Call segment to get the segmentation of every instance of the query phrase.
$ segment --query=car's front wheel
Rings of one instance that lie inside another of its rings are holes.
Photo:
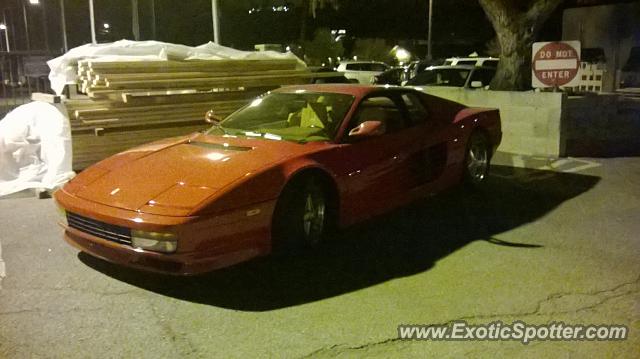
[[[465,166],[465,183],[472,185],[478,185],[486,181],[489,172],[490,164],[490,157],[491,153],[489,139],[481,132],[475,131],[471,136],[468,143],[467,148]]]
[[[322,241],[329,223],[329,206],[327,194],[321,182],[313,177],[298,178],[287,185],[282,192],[274,212],[272,233],[274,249],[279,250],[295,249],[315,247]]]

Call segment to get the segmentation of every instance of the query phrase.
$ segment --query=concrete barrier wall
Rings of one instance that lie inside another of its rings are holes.
[[[531,156],[538,156],[555,158],[568,156],[597,157],[640,155],[640,98],[631,98],[615,94],[594,94],[577,97],[568,97],[562,93],[540,92],[517,92],[473,90],[458,88],[430,87],[421,89],[427,93],[471,106],[499,108],[502,121],[503,139],[498,151]]]
[[[498,151],[534,156],[559,157],[564,153],[561,144],[561,125],[563,94],[558,93],[491,91],[444,87],[421,88],[426,93],[444,98],[470,106],[499,108],[502,122],[503,139]]]
[[[562,120],[563,134],[562,138],[566,148],[564,152],[567,156],[602,157],[640,155],[640,98],[634,98],[613,94],[595,94],[579,97],[570,97],[566,99],[563,108],[563,116]]]

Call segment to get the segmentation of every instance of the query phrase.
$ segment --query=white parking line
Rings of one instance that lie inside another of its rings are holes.
[[[525,171],[515,171],[509,175],[491,174],[498,177],[510,179],[515,179],[522,182],[530,182],[542,180],[549,178],[554,177],[556,173],[573,173],[582,172],[589,169],[601,166],[600,162],[589,161],[570,157],[558,159],[551,161],[547,159],[521,155],[513,155],[510,159],[511,162],[510,167],[519,168],[528,168],[540,171],[544,171],[544,173],[529,173]],[[546,164],[535,167],[529,165],[533,161],[543,162],[547,160]]]
[[[601,164],[597,162],[591,161],[582,160],[569,157],[568,159],[569,159],[575,162],[581,163],[583,165],[562,171],[565,172],[571,173],[575,172],[579,172],[583,171],[587,169],[593,168],[601,166]]]

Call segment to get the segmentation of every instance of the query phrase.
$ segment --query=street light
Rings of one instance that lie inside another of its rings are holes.
[[[406,50],[402,48],[398,48],[395,55],[399,62],[404,62],[408,61],[411,57],[411,54]]]
[[[29,0],[29,3],[33,5],[38,5],[40,4],[39,0]]]
[[[9,52],[10,52],[10,47],[8,30],[6,24],[4,23],[0,23],[0,31],[4,31],[5,41],[6,47],[6,51]]]

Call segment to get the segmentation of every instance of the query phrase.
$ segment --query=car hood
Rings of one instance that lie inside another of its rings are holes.
[[[148,213],[171,215],[187,215],[196,207],[235,182],[270,165],[301,152],[305,145],[289,142],[258,139],[200,135],[169,141],[163,141],[136,148],[116,155],[89,168],[76,177],[65,189],[75,196],[94,202],[114,207]]]

